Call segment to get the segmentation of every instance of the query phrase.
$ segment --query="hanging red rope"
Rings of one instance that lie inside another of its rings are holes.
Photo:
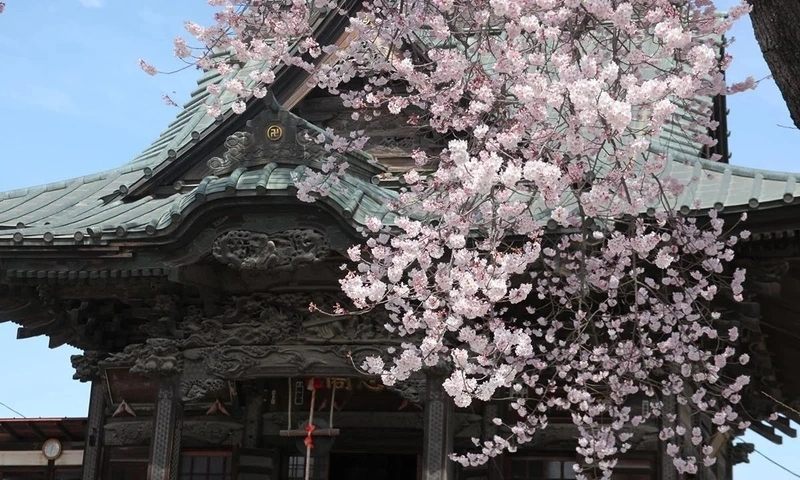
[[[316,427],[313,423],[314,417],[316,393],[318,389],[322,387],[322,380],[313,377],[307,381],[307,389],[311,391],[310,410],[309,418],[307,426],[305,428],[307,434],[304,441],[306,448],[305,472],[304,476],[305,480],[310,480],[311,451],[314,447],[313,438],[313,433],[316,429]]]

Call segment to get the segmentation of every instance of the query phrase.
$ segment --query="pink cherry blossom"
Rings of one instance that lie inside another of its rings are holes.
[[[554,413],[568,413],[580,433],[576,451],[584,460],[577,473],[585,478],[611,475],[618,456],[632,448],[630,428],[657,421],[676,470],[691,474],[714,463],[707,450],[711,439],[695,428],[689,433],[667,406],[676,404],[711,419],[718,433],[744,428],[750,422],[739,402],[749,379],[728,366],[747,364],[748,356],[739,352],[739,330],[723,325],[717,298],[744,299],[745,270],[735,268],[732,246],[750,232],[732,236],[714,209],[704,212],[680,211],[682,195],[698,181],[672,176],[659,142],[678,114],[697,150],[713,145],[710,97],[752,87],[752,80],[727,88],[722,75],[731,58],[719,58],[720,37],[751,7],[744,1],[720,17],[708,0],[632,0],[617,3],[600,0],[490,0],[484,3],[459,0],[363,1],[359,10],[347,14],[330,2],[266,1],[243,7],[235,0],[212,0],[219,9],[214,26],[185,25],[198,47],[176,40],[174,52],[224,76],[223,84],[207,87],[213,99],[224,90],[236,100],[208,104],[209,116],[244,112],[251,98],[265,98],[281,67],[294,66],[308,74],[307,84],[341,100],[356,125],[386,115],[440,143],[411,151],[397,200],[386,203],[391,215],[363,219],[364,244],[350,248],[340,288],[358,309],[384,308],[390,315],[385,328],[406,342],[382,357],[369,358],[361,367],[390,385],[436,364],[450,369],[443,386],[459,407],[516,394],[511,406],[520,417],[493,439],[475,439],[475,449],[456,457],[464,465],[474,465],[528,443]],[[362,126],[328,131],[314,139],[330,154],[321,168],[293,174],[299,200],[310,202],[328,194],[347,169],[346,155],[369,146]],[[318,18],[347,15],[347,29],[338,43],[322,44],[313,31]],[[633,416],[630,405],[646,397],[650,408]],[[144,71],[154,75],[155,68],[141,61]]]
[[[158,73],[156,68],[153,66],[144,61],[145,60],[140,59],[139,61],[139,65],[142,70],[149,75],[155,75]]]

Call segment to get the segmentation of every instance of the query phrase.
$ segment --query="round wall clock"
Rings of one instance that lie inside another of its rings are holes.
[[[58,439],[52,438],[47,440],[43,443],[42,450],[43,455],[49,460],[54,460],[58,458],[62,453],[62,444]]]

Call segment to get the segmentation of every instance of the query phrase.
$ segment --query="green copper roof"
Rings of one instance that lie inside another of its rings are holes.
[[[206,106],[218,100],[225,106],[227,112],[235,96],[224,90],[218,95],[210,95],[206,89],[211,85],[220,84],[225,80],[235,78],[247,78],[246,74],[253,69],[237,69],[230,75],[223,77],[215,71],[211,71],[203,75],[197,83],[198,87],[192,92],[189,100],[184,106],[182,110],[160,135],[156,141],[130,162],[130,166],[149,167],[155,167],[163,161],[174,157],[185,147],[200,138],[200,135],[214,125],[215,119],[206,114]]]
[[[200,205],[222,198],[245,197],[268,199],[283,196],[288,200],[294,196],[291,174],[298,166],[276,163],[235,170],[223,177],[208,177],[195,186],[185,187],[171,194],[162,191],[157,195],[145,191],[135,198],[124,194],[155,177],[159,171],[179,161],[202,162],[207,160],[191,153],[192,147],[221,128],[228,128],[234,116],[229,107],[235,96],[223,88],[217,98],[209,94],[207,86],[224,81],[218,73],[210,72],[203,76],[183,109],[152,145],[131,161],[119,168],[96,174],[47,185],[0,193],[0,246],[57,245],[99,245],[121,238],[156,237],[170,233]],[[653,143],[650,150],[668,155],[665,172],[688,185],[677,206],[685,211],[714,208],[735,211],[772,207],[794,202],[800,191],[794,174],[757,170],[708,161],[698,157],[699,148],[690,117],[681,110]],[[333,189],[330,196],[321,200],[358,227],[368,215],[385,217],[387,200],[396,197],[395,191],[370,181],[365,168],[349,174]],[[223,104],[223,122],[218,122],[207,115],[205,105],[217,99]],[[257,66],[247,65],[229,74],[250,83],[249,73]],[[258,105],[252,102],[247,115],[257,114]],[[309,165],[318,164],[315,158],[302,160]],[[542,218],[546,218],[546,209],[541,205]],[[355,160],[364,163],[363,156]]]
[[[48,185],[13,191],[0,194],[0,244],[42,245],[47,243],[75,245],[105,243],[116,238],[144,237],[167,234],[202,204],[229,197],[247,197],[267,199],[282,196],[291,199],[294,195],[292,172],[302,173],[303,167],[281,166],[271,163],[255,169],[234,171],[228,176],[206,178],[197,185],[164,197],[146,196],[129,202],[119,195],[119,188],[142,176],[142,171],[133,164],[99,174]],[[800,195],[800,186],[793,174],[744,168],[704,160],[685,152],[669,150],[656,141],[652,149],[667,153],[669,157],[665,171],[689,185],[676,206],[685,210],[717,208],[726,211],[740,211],[772,207],[794,202]],[[372,183],[367,179],[348,174],[340,183],[332,188],[331,195],[320,200],[356,225],[363,225],[366,215],[384,217],[388,212],[385,204],[397,194],[389,189]]]
[[[246,171],[235,171],[225,177],[208,177],[193,188],[162,198],[148,196],[132,201],[124,201],[117,193],[119,184],[136,176],[137,172],[114,171],[91,178],[79,178],[72,181],[3,194],[0,199],[0,244],[89,244],[105,243],[116,238],[150,236],[171,231],[195,209],[204,203],[227,197],[261,197],[266,203],[280,196],[295,202],[295,189],[291,176],[294,171],[302,175],[302,167],[282,167],[272,163],[257,169]],[[320,201],[356,224],[362,224],[368,215],[383,217],[387,214],[386,203],[396,197],[395,193],[348,174],[338,185],[332,187],[331,194]],[[110,201],[103,197],[113,197]]]
[[[674,144],[665,145],[662,141],[656,139],[651,147],[652,151],[667,154],[670,161],[667,162],[663,174],[673,176],[687,186],[676,206],[684,211],[698,209],[703,210],[713,208],[722,211],[740,211],[779,206],[783,204],[793,203],[800,194],[800,187],[795,180],[799,174],[756,169],[705,160],[689,153],[675,148]]]

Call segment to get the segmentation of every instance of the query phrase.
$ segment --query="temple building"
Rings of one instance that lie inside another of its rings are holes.
[[[205,105],[215,100],[206,88],[225,79],[207,72],[179,115],[141,155],[118,168],[85,177],[0,194],[0,320],[19,324],[18,339],[47,335],[52,348],[67,344],[85,351],[74,359],[77,380],[92,383],[86,425],[34,429],[0,422],[0,432],[35,432],[27,448],[45,451],[52,436],[64,445],[48,454],[54,466],[80,442],[83,480],[299,480],[308,468],[313,480],[430,480],[477,479],[554,480],[574,478],[576,432],[569,422],[554,422],[521,451],[497,458],[482,467],[460,468],[446,454],[471,448],[471,437],[490,438],[500,432],[491,419],[515,415],[505,401],[456,409],[441,388],[442,372],[430,371],[389,389],[353,367],[400,341],[385,330],[386,313],[332,317],[309,311],[310,302],[328,308],[344,300],[338,283],[347,248],[362,239],[358,232],[369,215],[392,221],[386,204],[396,197],[413,148],[434,148],[438,140],[384,117],[369,124],[370,141],[362,153],[347,154],[350,168],[328,195],[311,204],[298,201],[292,177],[319,171],[328,153],[309,138],[329,127],[347,127],[351,115],[339,101],[310,86],[303,74],[287,67],[279,71],[269,100],[252,99],[241,116],[226,110],[220,121],[207,116]],[[800,183],[790,174],[749,169],[710,161],[680,118],[652,146],[653,151],[668,154],[667,171],[689,184],[679,203],[685,214],[716,208],[727,219],[749,212],[746,226],[754,235],[737,245],[737,265],[749,268],[745,302],[725,304],[721,327],[739,326],[741,347],[754,359],[743,371],[753,376],[744,401],[755,432],[780,444],[782,434],[794,437],[800,402],[800,383],[792,369],[800,360],[797,298],[800,293]],[[677,480],[654,425],[643,425],[633,431],[636,448],[621,458],[614,480]],[[746,459],[747,448],[726,435],[713,438],[717,464],[695,478],[730,480],[734,463]],[[332,18],[316,26],[322,44],[344,36],[343,23]],[[711,425],[672,404],[667,410],[711,434]],[[244,65],[229,74],[247,82],[254,66]],[[305,460],[308,431],[313,429],[314,455]],[[724,99],[713,99],[716,112],[724,128]],[[227,106],[236,96],[222,88],[218,99]],[[631,408],[650,408],[645,399]]]

